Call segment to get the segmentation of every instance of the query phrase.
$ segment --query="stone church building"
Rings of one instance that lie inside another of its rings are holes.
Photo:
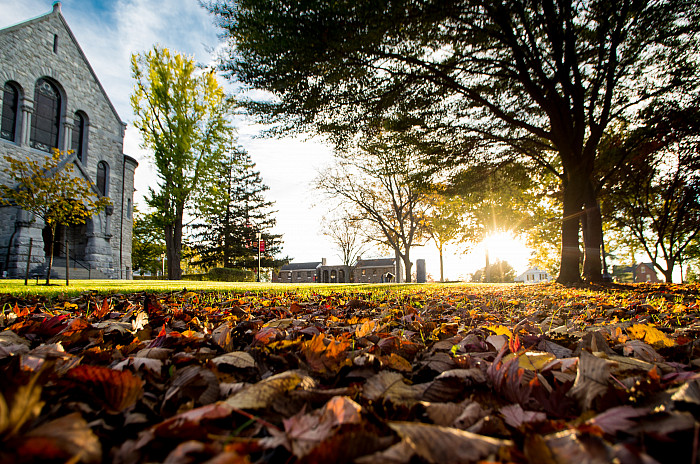
[[[66,247],[69,251],[71,277],[130,279],[132,275],[131,255],[134,179],[137,161],[123,153],[123,142],[126,125],[119,116],[61,13],[60,3],[56,2],[49,13],[7,28],[0,30],[0,182],[8,186],[11,181],[3,169],[7,167],[5,156],[21,159],[28,157],[40,161],[56,148],[73,154],[65,155],[61,164],[74,163],[73,173],[89,181],[96,194],[109,197],[112,205],[89,218],[85,224],[68,227],[59,226],[54,241],[54,265],[59,276],[62,265],[65,273]],[[32,244],[30,263],[31,274],[41,275],[45,270],[51,241],[42,220],[13,206],[0,206],[0,275],[11,277],[24,277],[31,240]]]

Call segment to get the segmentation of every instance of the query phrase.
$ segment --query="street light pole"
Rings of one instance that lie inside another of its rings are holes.
[[[256,236],[257,240],[258,258],[257,280],[257,282],[261,282],[260,276],[261,256],[260,244],[261,242],[261,233],[257,231]]]

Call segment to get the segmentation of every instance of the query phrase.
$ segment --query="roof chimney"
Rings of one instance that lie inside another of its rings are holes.
[[[62,11],[61,10],[61,5],[60,1],[57,1],[53,3],[53,11],[54,13]]]
[[[326,258],[322,258],[322,266],[326,266],[327,261]]]

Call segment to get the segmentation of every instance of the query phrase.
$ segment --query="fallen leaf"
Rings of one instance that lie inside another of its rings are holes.
[[[419,456],[427,462],[439,464],[446,463],[471,463],[500,453],[503,457],[507,457],[509,449],[514,446],[513,441],[492,438],[457,429],[426,424],[405,422],[389,422],[388,424],[413,450]]]
[[[543,421],[547,420],[547,416],[545,413],[532,411],[524,411],[519,404],[514,404],[506,406],[499,409],[499,411],[503,416],[507,424],[512,427],[517,428],[526,423]]]
[[[633,338],[641,340],[657,348],[670,347],[674,346],[675,342],[656,328],[652,326],[644,324],[636,324],[627,328],[627,331]]]
[[[577,376],[573,387],[568,394],[578,399],[581,405],[585,409],[589,409],[594,399],[603,394],[608,390],[608,383],[610,376],[610,370],[607,362],[591,354],[586,351],[582,351],[579,358]]]
[[[69,462],[98,463],[102,462],[102,451],[99,439],[92,431],[85,420],[79,413],[73,413],[41,425],[25,434],[20,440],[17,447],[18,453],[25,462],[56,461]]]
[[[249,353],[241,351],[235,352],[230,352],[216,358],[212,359],[212,362],[217,365],[227,365],[232,366],[239,369],[254,368],[255,366],[255,361]]]
[[[308,388],[312,388],[315,384],[312,378],[299,371],[286,371],[281,373],[267,378],[255,384],[249,385],[226,400],[225,403],[230,406],[237,409],[262,409],[268,407],[276,400],[297,387]]]

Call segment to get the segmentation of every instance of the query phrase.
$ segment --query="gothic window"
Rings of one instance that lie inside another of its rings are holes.
[[[74,118],[74,123],[71,140],[71,148],[81,162],[81,163],[86,164],[86,118],[80,113],[75,113]]]
[[[53,148],[59,148],[59,135],[61,104],[61,97],[57,88],[50,82],[42,78],[37,81],[35,92],[35,109],[32,121],[32,127],[30,139],[30,145],[34,148],[48,152]]]
[[[103,161],[100,161],[97,166],[97,173],[96,180],[97,188],[99,192],[102,196],[108,196],[109,171],[109,167],[107,163]]]
[[[132,203],[132,199],[128,198],[130,199],[127,199],[127,208],[126,215],[128,219],[131,219]]]
[[[7,82],[4,87],[3,96],[2,113],[0,131],[0,137],[7,140],[15,141],[15,137],[17,125],[19,98],[19,91],[15,86]]]

